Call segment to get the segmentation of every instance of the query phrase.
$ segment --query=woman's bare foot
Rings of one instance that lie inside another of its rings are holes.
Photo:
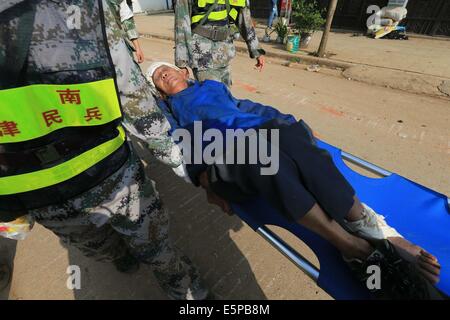
[[[416,266],[424,277],[433,284],[438,283],[440,275],[440,271],[441,267],[436,257],[435,257],[420,247],[401,237],[389,237],[388,240],[392,243],[399,253],[402,258],[416,265]]]

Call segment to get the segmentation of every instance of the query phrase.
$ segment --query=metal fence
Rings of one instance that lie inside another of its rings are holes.
[[[407,24],[409,30],[414,33],[434,35],[445,35],[450,36],[450,0],[411,0],[407,7],[408,11]]]
[[[408,15],[402,24],[406,25],[409,32],[420,34],[450,36],[450,0],[409,0],[407,7],[408,11]],[[387,4],[389,0],[339,0],[333,23],[333,27],[357,30],[366,30],[366,21],[369,16],[366,12],[369,5],[377,5],[381,8]],[[271,0],[250,0],[251,5],[252,15],[258,18],[267,18],[269,14],[271,6]],[[329,0],[316,0],[322,8],[326,8],[328,4]]]

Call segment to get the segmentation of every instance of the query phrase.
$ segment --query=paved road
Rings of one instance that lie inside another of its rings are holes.
[[[407,71],[419,74],[432,75],[450,79],[450,66],[449,62],[450,50],[450,38],[411,38],[407,41],[402,41],[383,39],[376,40],[363,36],[355,36],[350,32],[331,32],[327,46],[327,51],[333,60]],[[154,15],[140,15],[135,17],[138,30],[142,33],[173,37],[174,18],[173,13]],[[317,52],[323,32],[316,32],[313,36],[310,45],[305,51],[310,52]],[[277,53],[286,53],[284,46],[278,45],[273,41],[269,43],[261,43],[265,49]],[[264,35],[264,27],[260,18],[256,30],[260,40]],[[270,39],[275,40],[277,34],[273,33]],[[302,51],[297,56],[302,56]]]

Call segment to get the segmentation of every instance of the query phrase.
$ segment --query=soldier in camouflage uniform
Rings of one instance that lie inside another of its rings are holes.
[[[98,50],[97,42],[85,39],[96,39],[99,27],[91,23],[103,18],[99,6],[103,7],[108,45],[116,73],[118,92],[122,106],[123,118],[122,123],[128,134],[138,138],[143,141],[158,159],[174,168],[181,165],[180,151],[166,133],[170,126],[157,107],[146,80],[139,67],[134,61],[125,41],[126,33],[118,24],[120,0],[96,1],[78,0],[70,1],[40,0],[35,2],[35,9],[30,9],[31,3],[21,0],[9,0],[0,4],[0,39],[12,39],[0,42],[0,76],[0,89],[10,88],[13,81],[17,81],[14,87],[38,83],[72,83],[72,79],[90,80],[96,71],[95,67],[101,54]],[[168,235],[169,217],[160,200],[153,181],[146,177],[142,165],[130,144],[131,153],[123,166],[100,183],[86,192],[59,203],[26,211],[38,222],[55,233],[65,243],[75,246],[86,255],[102,261],[112,261],[125,272],[127,263],[136,259],[151,266],[160,284],[172,299],[205,299],[208,291],[202,287],[198,272],[187,257],[181,254],[171,243]],[[77,5],[80,11],[83,22],[78,30],[70,29],[66,22],[70,9],[69,5]],[[0,198],[0,221],[9,221],[10,212],[2,207],[9,204]],[[29,32],[21,23],[31,21]],[[27,45],[29,49],[17,47],[17,43]],[[17,41],[18,36],[31,39]],[[0,164],[2,159],[2,147],[0,143]],[[109,164],[114,166],[114,156]],[[4,169],[0,166],[0,178]],[[14,70],[19,74],[16,80]],[[32,79],[31,73],[38,77]],[[12,59],[16,64],[8,63]]]
[[[231,4],[239,2],[237,0],[218,0],[216,5],[213,0],[175,0],[174,4],[175,12],[175,65],[181,68],[190,67],[193,71],[195,78],[200,81],[208,79],[224,82],[227,86],[231,86],[230,62],[236,53],[233,41],[239,33],[247,45],[250,57],[257,59],[256,67],[261,70],[264,65],[264,50],[259,48],[259,43],[252,23],[249,6],[246,0],[241,0],[243,6],[230,7],[238,12],[236,16],[228,14],[221,20],[214,19],[212,15],[227,10],[227,1]],[[206,13],[211,6],[215,6],[209,16],[204,22],[198,21],[194,22],[195,16],[200,17]]]

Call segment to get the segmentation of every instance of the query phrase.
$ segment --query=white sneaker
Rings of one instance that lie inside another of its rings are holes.
[[[388,225],[385,220],[385,217],[377,213],[366,204],[362,203],[364,209],[362,213],[363,217],[362,219],[355,221],[348,221],[344,219],[345,225],[349,231],[353,234],[362,238],[369,239],[379,239],[377,240],[386,239],[389,237],[404,237],[400,234],[393,228]]]

